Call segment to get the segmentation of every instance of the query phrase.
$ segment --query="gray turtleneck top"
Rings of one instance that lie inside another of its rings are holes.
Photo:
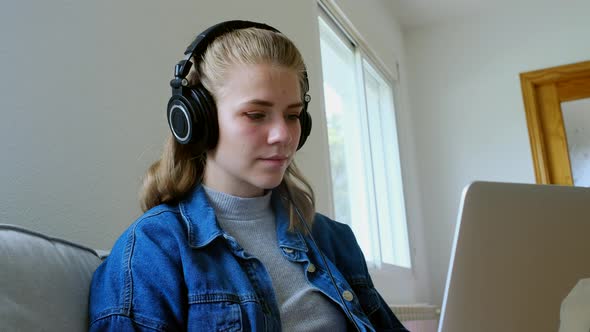
[[[283,331],[346,331],[346,318],[337,305],[306,281],[302,264],[288,261],[281,253],[278,244],[276,230],[275,215],[270,203],[271,197],[271,190],[264,196],[249,198],[243,198],[229,195],[203,186],[216,215],[220,227],[237,241],[247,253],[259,259],[270,275],[279,307]]]

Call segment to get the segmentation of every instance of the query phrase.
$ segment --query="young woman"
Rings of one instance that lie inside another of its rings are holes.
[[[168,106],[168,119],[172,132],[160,159],[148,169],[140,196],[144,214],[124,232],[115,244],[109,257],[95,272],[90,292],[90,330],[193,331],[372,331],[377,330],[406,331],[374,288],[361,251],[349,227],[315,213],[313,191],[293,162],[295,153],[304,143],[311,129],[311,118],[307,112],[308,90],[307,76],[302,57],[292,42],[272,27],[255,22],[229,21],[214,26],[199,35],[187,50],[187,60],[179,62],[172,82],[173,94]]]

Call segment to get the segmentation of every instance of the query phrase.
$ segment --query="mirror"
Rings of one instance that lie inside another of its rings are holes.
[[[585,98],[561,103],[561,106],[568,145],[568,149],[574,186],[590,187],[590,98]]]

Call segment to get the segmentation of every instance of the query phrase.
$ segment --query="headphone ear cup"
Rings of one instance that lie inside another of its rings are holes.
[[[306,102],[300,116],[301,134],[299,141],[299,143],[297,149],[298,150],[303,146],[307,139],[311,131],[312,125],[312,120],[311,116],[307,111],[307,104]]]
[[[195,113],[193,103],[189,100],[193,98],[187,98],[184,91],[181,92],[172,96],[169,101],[167,107],[167,118],[169,126],[173,135],[178,142],[182,144],[187,144],[193,139],[194,129],[194,123]]]
[[[195,106],[196,123],[195,124],[195,142],[197,141],[202,142],[207,150],[213,149],[216,145],[218,140],[218,122],[216,105],[213,97],[207,89],[200,83],[199,84],[191,88],[191,93]]]

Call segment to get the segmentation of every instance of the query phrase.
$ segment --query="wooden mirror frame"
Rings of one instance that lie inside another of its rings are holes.
[[[529,134],[536,179],[537,184],[550,184],[573,185],[570,161],[566,134],[561,106],[561,102],[576,100],[590,97],[590,61],[577,63],[528,72],[520,74],[521,85]]]

